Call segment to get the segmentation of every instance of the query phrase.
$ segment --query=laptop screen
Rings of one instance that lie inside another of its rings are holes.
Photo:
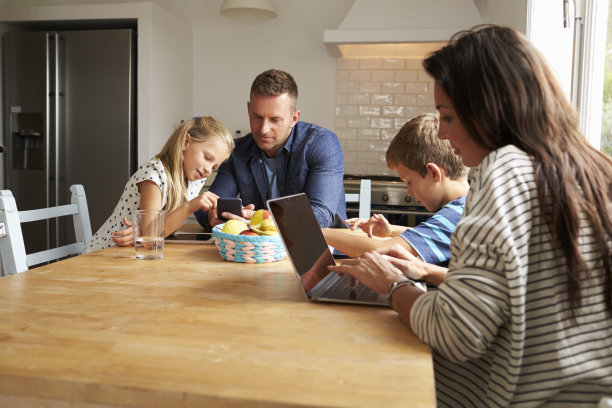
[[[328,265],[335,265],[335,262],[316,219],[306,194],[305,193],[268,200],[268,206],[275,220],[280,233],[284,241],[289,256],[305,290],[309,291],[326,276],[330,273],[327,268]]]

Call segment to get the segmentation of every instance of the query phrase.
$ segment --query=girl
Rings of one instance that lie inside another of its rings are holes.
[[[485,26],[455,35],[448,45],[424,59],[424,68],[434,79],[434,100],[440,115],[439,137],[448,140],[469,170],[470,189],[463,215],[451,239],[451,260],[444,282],[434,291],[424,293],[403,276],[426,279],[428,267],[401,248],[386,249],[329,269],[348,273],[380,293],[386,293],[391,304],[413,331],[433,349],[438,407],[593,407],[612,391],[612,160],[589,145],[579,130],[578,117],[541,54],[515,29],[496,26]]]
[[[208,191],[199,194],[207,177],[224,161],[228,158],[234,146],[233,138],[224,125],[214,117],[204,116],[185,121],[174,131],[159,154],[153,159],[143,164],[129,180],[119,201],[112,214],[92,238],[86,247],[85,252],[91,252],[117,244],[124,246],[133,245],[132,228],[123,229],[125,225],[131,226],[130,216],[136,209],[153,210],[163,210],[167,211],[165,231],[167,236],[174,232],[185,221],[189,214],[199,209],[207,211],[216,207],[217,195]]]

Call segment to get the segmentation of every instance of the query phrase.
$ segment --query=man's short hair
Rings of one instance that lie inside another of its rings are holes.
[[[250,95],[251,99],[253,95],[278,96],[287,93],[291,99],[292,103],[292,112],[296,111],[296,106],[298,94],[298,90],[296,82],[290,74],[284,71],[275,69],[270,69],[258,75],[253,82],[251,88]]]
[[[465,176],[467,171],[460,157],[453,152],[450,142],[438,139],[439,123],[439,115],[434,113],[427,113],[416,116],[405,123],[391,141],[386,152],[386,160],[388,168],[395,169],[399,163],[411,170],[415,171],[423,177],[427,174],[426,163],[433,163],[444,169],[448,177],[455,180]]]

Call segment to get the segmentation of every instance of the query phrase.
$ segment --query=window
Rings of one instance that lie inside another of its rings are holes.
[[[557,75],[562,87],[570,97],[580,114],[580,129],[592,145],[610,153],[610,142],[612,131],[612,64],[609,69],[609,88],[604,95],[604,63],[608,58],[606,51],[606,42],[608,23],[608,11],[611,0],[563,0],[527,0],[528,11],[526,33],[528,37],[547,59]],[[604,104],[604,100],[611,102]]]

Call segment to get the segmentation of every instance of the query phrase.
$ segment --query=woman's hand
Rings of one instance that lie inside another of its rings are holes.
[[[399,244],[389,247],[380,248],[374,251],[388,258],[391,264],[403,273],[407,277],[414,280],[424,280],[426,275],[425,267],[426,263],[419,258],[415,256]]]
[[[376,251],[366,252],[361,258],[343,260],[341,265],[329,266],[328,269],[341,275],[345,273],[363,284],[379,294],[385,294],[388,288],[390,283],[403,280],[405,279],[403,273],[391,263],[389,256],[380,253]]]
[[[118,231],[114,232],[111,236],[111,240],[120,246],[134,246],[133,236],[133,232],[132,223],[128,219],[124,217],[123,222],[128,228]]]
[[[374,236],[383,237],[387,237],[392,235],[392,229],[391,225],[385,217],[381,214],[373,214],[369,219],[361,218],[355,218],[349,219],[345,221],[348,225],[351,230],[355,230],[358,228],[362,229],[370,237]]]
[[[426,281],[437,286],[444,282],[448,268],[443,267],[425,262],[411,253],[401,245],[397,244],[390,247],[380,248],[375,251],[388,258],[389,262],[399,270],[406,276],[411,279],[419,281]]]

